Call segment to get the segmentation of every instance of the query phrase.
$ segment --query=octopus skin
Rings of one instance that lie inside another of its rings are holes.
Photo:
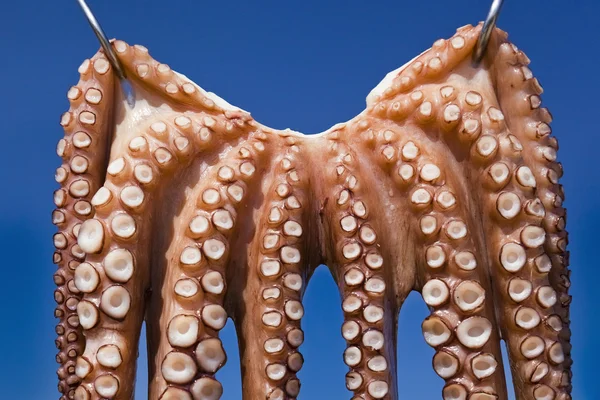
[[[64,164],[55,173],[61,186],[55,193],[55,274],[59,389],[63,399],[132,399],[141,322],[146,321],[149,361],[149,400],[217,400],[224,392],[214,375],[227,359],[218,333],[232,317],[239,336],[244,399],[295,399],[301,390],[297,374],[302,367],[302,296],[317,265],[327,264],[339,288],[344,319],[341,332],[348,345],[342,357],[349,368],[345,383],[355,399],[397,399],[395,338],[399,311],[410,291],[419,291],[432,314],[421,324],[425,341],[436,350],[431,365],[445,382],[443,400],[508,399],[499,341],[506,341],[517,400],[571,400],[568,251],[560,164],[556,162],[557,142],[550,130],[551,113],[540,107],[542,88],[528,67],[529,59],[495,29],[481,67],[473,68],[469,59],[482,26],[465,26],[387,77],[368,96],[366,110],[354,118],[315,136],[271,129],[150,57],[147,48],[111,42],[133,88],[133,99],[126,99],[114,71],[101,51],[80,66],[81,81],[67,92],[71,107],[60,119],[66,133],[56,149]]]

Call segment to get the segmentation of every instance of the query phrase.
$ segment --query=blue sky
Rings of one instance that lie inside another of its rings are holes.
[[[451,36],[457,27],[483,19],[490,3],[482,0],[374,1],[242,1],[210,2],[186,0],[89,0],[109,36],[148,46],[153,56],[234,104],[250,111],[257,120],[269,126],[315,133],[352,117],[364,109],[366,95],[385,75],[430,46],[437,38]],[[92,56],[99,46],[74,0],[52,1],[4,1],[0,10],[0,115],[3,146],[0,152],[0,240],[1,268],[0,399],[57,399],[55,369],[52,235],[56,228],[50,223],[55,168],[60,164],[53,150],[62,133],[57,119],[68,106],[65,91],[78,80],[77,68],[83,59]],[[542,100],[554,115],[553,129],[560,142],[559,160],[563,163],[572,269],[572,316],[575,399],[597,399],[598,343],[600,328],[598,290],[600,279],[596,242],[600,225],[598,99],[600,88],[599,3],[592,0],[571,1],[507,0],[498,24],[532,60],[531,68],[546,90]],[[326,269],[318,269],[305,296],[306,315],[303,322],[307,340],[301,349],[306,361],[300,376],[302,383],[301,399],[341,399],[350,397],[344,386],[343,341],[339,332],[342,316],[336,289]],[[421,337],[420,323],[428,313],[419,296],[413,293],[401,312],[398,350],[400,394],[405,399],[440,399],[442,380],[433,373],[431,363],[432,352]],[[242,398],[234,330],[229,323],[223,334],[230,361],[219,375],[225,387],[224,400]],[[142,390],[146,374],[141,370],[137,386]],[[146,398],[141,391],[136,399]]]

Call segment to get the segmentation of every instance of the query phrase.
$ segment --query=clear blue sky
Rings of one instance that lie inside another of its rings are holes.
[[[251,112],[255,118],[266,125],[314,133],[351,118],[364,108],[366,95],[384,75],[429,47],[438,38],[451,36],[457,27],[483,19],[491,2],[483,0],[373,1],[291,1],[89,0],[108,35],[147,46],[154,56],[230,102]],[[57,120],[68,105],[65,93],[78,79],[77,66],[96,51],[99,46],[74,0],[50,1],[17,1],[3,1],[0,10],[0,131],[3,138],[0,160],[0,278],[0,399],[57,399],[55,369],[52,235],[55,229],[50,223],[54,171],[60,162],[53,150],[63,134]],[[553,129],[560,142],[559,160],[563,163],[572,269],[572,316],[575,400],[599,399],[598,377],[600,322],[598,243],[600,220],[599,183],[600,134],[599,130],[600,54],[598,20],[600,5],[597,1],[508,0],[498,23],[533,61],[531,67],[545,89],[543,100],[555,117]],[[312,280],[305,299],[306,313],[303,323],[307,340],[301,349],[307,361],[300,375],[302,383],[301,399],[346,399],[350,397],[344,386],[343,341],[339,332],[342,318],[336,287],[324,268],[320,268]],[[420,323],[428,313],[419,296],[412,294],[401,313],[398,355],[401,399],[440,399],[442,380],[433,373],[431,363],[432,352],[421,337]],[[241,399],[234,331],[229,323],[223,334],[230,362],[219,374],[225,388],[224,399]],[[141,389],[147,376],[142,372],[137,380]]]

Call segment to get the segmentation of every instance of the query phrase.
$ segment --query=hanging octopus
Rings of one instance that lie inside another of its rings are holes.
[[[349,368],[345,383],[355,399],[397,399],[395,338],[400,307],[411,291],[419,291],[432,314],[421,323],[425,341],[436,350],[432,362],[435,372],[446,381],[442,395],[445,400],[481,400],[508,399],[499,343],[506,342],[517,400],[571,400],[568,251],[560,164],[556,162],[558,145],[550,130],[551,115],[541,104],[542,88],[528,67],[529,59],[495,29],[481,67],[474,68],[469,61],[481,27],[465,26],[387,77],[369,95],[365,112],[316,136],[271,129],[150,57],[147,48],[118,41],[111,42],[133,89],[129,102],[103,51],[79,66],[80,81],[67,92],[71,107],[59,120],[66,133],[56,149],[64,164],[55,173],[61,187],[55,193],[55,274],[59,389],[65,399],[132,399],[141,323],[146,322],[149,360],[149,400],[217,400],[224,390],[214,376],[227,359],[218,333],[232,317],[239,335],[244,399],[296,399],[300,392],[297,374],[303,364],[302,298],[315,267],[326,263],[338,285],[345,322],[340,330],[348,345],[342,357]]]

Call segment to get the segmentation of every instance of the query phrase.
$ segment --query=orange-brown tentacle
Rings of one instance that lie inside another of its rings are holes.
[[[310,208],[307,192],[307,182],[306,169],[298,155],[299,149],[293,137],[289,137],[284,144],[282,138],[276,138],[269,143],[270,149],[279,148],[283,154],[271,154],[268,171],[263,177],[263,194],[256,204],[257,212],[248,223],[256,224],[256,230],[245,240],[238,240],[239,246],[245,247],[238,257],[236,265],[246,265],[247,272],[234,278],[235,286],[244,288],[242,296],[231,296],[234,318],[240,339],[240,352],[243,369],[242,384],[244,388],[244,398],[252,399],[257,398],[273,400],[296,399],[300,391],[300,382],[297,377],[304,361],[299,349],[305,338],[300,324],[304,313],[302,298],[305,288],[310,257],[307,237],[311,236],[307,222]]]
[[[380,187],[372,182],[376,174],[366,170],[373,167],[360,154],[339,141],[337,134],[331,134],[327,144],[329,148],[327,167],[324,173],[325,194],[328,199],[325,210],[327,227],[331,239],[330,268],[338,285],[341,296],[344,319],[341,332],[348,345],[343,355],[343,360],[350,370],[346,375],[346,388],[354,393],[352,399],[398,399],[396,380],[396,343],[395,334],[397,327],[398,297],[405,297],[406,293],[396,294],[396,279],[404,279],[406,283],[411,281],[413,270],[404,271],[397,275],[394,267],[401,264],[404,255],[398,256],[392,237],[396,237],[397,226],[377,210],[390,206],[385,194],[379,193]],[[397,221],[397,217],[389,217],[393,221]],[[389,215],[396,214],[391,209]]]
[[[57,355],[59,383],[59,390],[65,398],[73,399],[75,390],[80,380],[75,373],[75,359],[83,353],[84,339],[77,315],[76,308],[83,293],[75,286],[74,271],[84,258],[84,254],[76,242],[81,223],[93,215],[93,207],[89,200],[103,183],[104,179],[109,141],[112,131],[114,77],[109,63],[102,53],[98,53],[91,59],[85,60],[79,68],[81,77],[79,83],[68,91],[67,96],[71,104],[70,110],[62,115],[60,122],[65,132],[65,137],[59,141],[57,148],[58,155],[63,158],[63,165],[56,170],[55,177],[62,187],[54,193],[54,201],[57,208],[52,215],[53,223],[58,226],[59,232],[54,235],[55,252],[53,261],[59,266],[53,278],[57,286],[54,296],[58,306],[55,311],[55,316],[60,320],[56,328],[57,337],[56,344],[59,350]]]
[[[166,255],[157,265],[164,275],[159,287],[161,309],[148,315],[160,315],[159,322],[152,322],[160,335],[152,363],[158,367],[151,380],[149,399],[167,399],[176,398],[188,399],[195,398],[218,399],[224,393],[221,384],[215,380],[215,374],[225,363],[226,357],[218,332],[224,327],[228,316],[232,314],[225,302],[226,295],[230,286],[228,276],[243,274],[246,267],[237,263],[241,243],[237,240],[246,224],[238,214],[253,201],[255,194],[249,189],[256,185],[265,152],[263,143],[252,136],[241,144],[227,152],[219,162],[212,166],[194,186],[192,190],[182,196],[181,215],[176,218]],[[178,362],[185,367],[178,371]]]
[[[435,372],[447,382],[443,390],[443,399],[460,399],[464,397],[487,399],[506,398],[506,383],[504,377],[492,288],[490,284],[489,268],[484,245],[480,220],[469,211],[477,208],[471,199],[470,189],[466,189],[463,178],[455,174],[456,166],[433,153],[424,146],[417,152],[411,153],[407,149],[412,146],[405,144],[402,166],[410,165],[414,172],[412,177],[405,176],[411,185],[408,195],[416,217],[413,226],[418,243],[423,246],[419,255],[420,285],[419,290],[433,314],[422,323],[423,334],[428,344],[437,350],[432,362]]]
[[[528,67],[529,59],[512,44],[506,41],[506,35],[497,33],[489,57],[499,104],[505,119],[507,133],[499,143],[499,157],[505,157],[510,173],[502,194],[488,203],[490,212],[502,228],[502,248],[495,247],[499,266],[504,267],[501,276],[508,278],[498,280],[500,300],[499,308],[505,320],[503,334],[509,349],[515,389],[518,399],[570,399],[571,390],[569,308],[570,298],[568,294],[569,280],[567,242],[565,227],[566,212],[562,205],[564,195],[559,180],[562,175],[562,166],[556,162],[557,142],[550,134],[549,124],[551,120],[548,110],[540,107],[542,89]],[[516,215],[499,215],[504,206],[504,202],[521,208]],[[523,257],[523,265],[519,262],[506,272],[510,260],[505,259],[509,253]],[[507,247],[512,245],[513,253]]]

